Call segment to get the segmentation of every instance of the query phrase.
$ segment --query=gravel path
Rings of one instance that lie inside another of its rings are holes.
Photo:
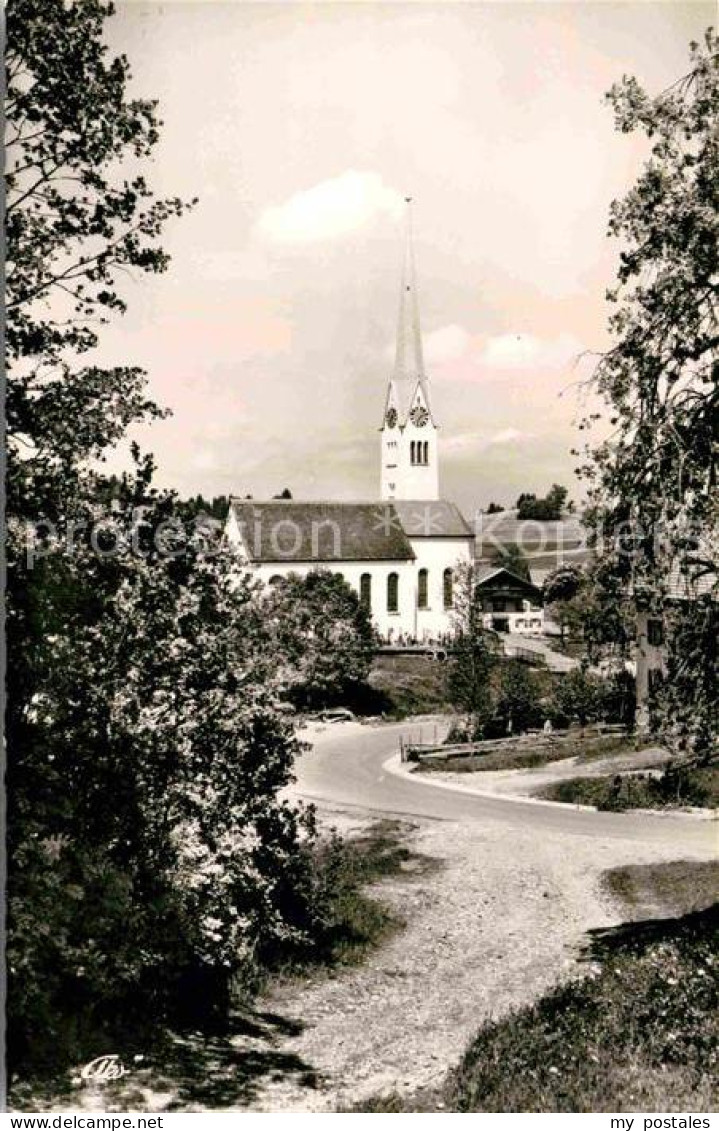
[[[445,861],[443,869],[414,880],[384,881],[381,895],[403,915],[408,925],[359,968],[280,989],[265,1000],[264,1008],[304,1023],[301,1033],[282,1039],[282,1051],[293,1054],[317,1073],[317,1087],[308,1087],[297,1074],[265,1082],[251,1106],[255,1110],[325,1111],[355,1103],[379,1091],[410,1091],[439,1082],[483,1022],[536,999],[546,989],[581,969],[580,951],[587,929],[620,922],[623,914],[600,889],[599,877],[605,869],[619,865],[675,858],[683,853],[653,846],[649,849],[617,841],[602,846],[594,839],[558,835],[544,839],[500,825],[480,829],[453,823],[419,822],[410,835],[414,850]]]
[[[582,970],[581,950],[588,929],[619,923],[626,915],[602,890],[600,877],[606,869],[623,864],[706,857],[713,840],[687,837],[688,824],[676,825],[676,839],[665,823],[663,839],[642,841],[597,835],[595,814],[586,813],[586,833],[523,821],[529,806],[522,805],[514,823],[475,814],[471,820],[410,817],[402,822],[413,851],[441,862],[441,866],[384,880],[377,890],[407,924],[360,966],[278,985],[258,1002],[256,1009],[233,1033],[211,1038],[197,1034],[178,1042],[170,1056],[152,1053],[112,1089],[81,1088],[36,1110],[176,1111],[181,1110],[331,1111],[358,1103],[374,1093],[397,1089],[403,1093],[438,1084],[484,1021],[532,1001],[550,987]],[[379,818],[335,801],[320,805],[321,822],[350,836]],[[377,753],[367,763],[367,783],[374,782]],[[347,762],[337,763],[340,781]],[[382,790],[391,784],[380,777]]]

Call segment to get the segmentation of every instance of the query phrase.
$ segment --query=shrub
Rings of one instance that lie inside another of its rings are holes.
[[[542,712],[539,704],[540,692],[535,676],[521,661],[511,660],[500,668],[499,684],[495,701],[495,716],[504,727],[503,733],[507,733],[511,721],[511,728],[513,733],[522,732],[540,725],[542,721]]]
[[[263,605],[266,626],[271,638],[271,646],[280,669],[279,676],[288,699],[297,707],[311,709],[333,706],[362,697],[376,643],[370,615],[355,591],[341,575],[317,569],[302,577],[292,574],[278,581],[264,598]]]
[[[56,1038],[60,1031],[91,1045],[94,1034],[114,1024],[119,1029],[142,1012],[160,1021],[169,1016],[184,984],[202,988],[209,1011],[225,1007],[230,979],[250,975],[259,950],[302,935],[305,918],[302,842],[313,837],[312,819],[278,796],[290,780],[298,745],[290,715],[280,699],[274,664],[253,586],[237,577],[235,563],[228,555],[209,555],[191,538],[177,557],[158,551],[156,529],[173,517],[173,500],[150,495],[143,480],[126,483],[114,513],[118,531],[117,552],[105,558],[79,536],[72,555],[48,554],[44,570],[29,571],[18,584],[22,555],[12,556],[16,573],[9,636],[14,681],[27,680],[25,688],[14,686],[6,722],[12,755],[7,777],[10,812],[8,886],[9,959],[8,1028],[13,1065],[45,1062],[54,1053],[71,1058],[79,1049]],[[134,518],[138,491],[144,491],[143,527],[138,530]],[[27,596],[30,612],[17,603],[18,592]],[[62,586],[45,584],[52,575],[63,578]]]
[[[555,687],[550,707],[552,720],[555,725],[561,725],[560,721],[571,720],[576,717],[583,726],[591,719],[597,718],[601,712],[603,685],[601,680],[580,668],[572,670],[559,679]]]
[[[628,775],[609,775],[598,777],[569,779],[547,787],[540,792],[539,796],[563,802],[595,805],[599,810],[620,811],[638,808],[670,808],[689,806],[714,808],[719,804],[719,769],[706,767],[670,767],[660,777],[641,773]]]

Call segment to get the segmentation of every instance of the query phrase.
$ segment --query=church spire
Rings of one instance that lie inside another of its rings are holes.
[[[401,288],[394,369],[388,382],[381,438],[382,467],[381,474],[381,495],[382,499],[429,500],[438,499],[438,437],[430,403],[429,384],[424,368],[414,256],[411,207],[411,198],[407,197],[405,249]]]
[[[423,385],[426,379],[424,369],[413,241],[412,214],[412,197],[405,197],[406,215],[405,250],[401,286],[395,360],[393,375],[394,381],[420,381]]]

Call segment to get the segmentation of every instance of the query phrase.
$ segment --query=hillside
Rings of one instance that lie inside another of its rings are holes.
[[[561,520],[519,520],[517,509],[509,509],[498,513],[489,514],[481,512],[477,515],[475,526],[476,530],[475,551],[478,562],[490,562],[499,549],[512,545],[518,545],[529,561],[533,583],[541,585],[548,574],[564,562],[580,565],[588,560],[587,532],[578,514],[565,514]]]

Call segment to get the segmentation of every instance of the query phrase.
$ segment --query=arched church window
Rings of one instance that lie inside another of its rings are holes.
[[[371,574],[367,573],[363,573],[360,578],[360,600],[365,609],[369,611],[371,610],[371,587],[372,581]]]
[[[445,568],[443,575],[443,598],[444,608],[448,609],[453,607],[453,572],[451,568]]]
[[[428,464],[429,454],[429,445],[428,441],[423,441],[423,461],[425,465]]]
[[[418,594],[417,598],[418,608],[425,609],[428,607],[428,570],[425,568],[419,570],[418,577]]]
[[[387,582],[387,608],[389,612],[398,612],[399,587],[399,578],[397,573],[393,572],[388,575]]]
[[[417,441],[411,441],[410,448],[410,460],[413,466],[416,462],[416,455]]]

